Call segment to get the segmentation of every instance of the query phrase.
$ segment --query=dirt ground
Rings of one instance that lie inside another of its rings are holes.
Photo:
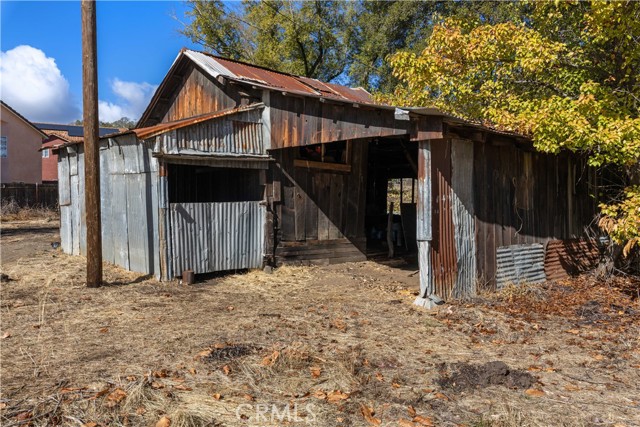
[[[9,277],[1,285],[1,365],[0,422],[3,426],[27,425],[136,426],[261,425],[380,426],[640,426],[640,310],[635,283],[625,279],[600,284],[590,277],[539,286],[512,287],[474,301],[449,303],[430,311],[412,305],[418,280],[410,266],[364,262],[322,267],[283,267],[270,274],[259,271],[209,278],[192,286],[161,282],[105,265],[106,287],[88,290],[83,284],[85,258],[66,255],[50,246],[58,240],[52,223],[35,222],[2,223],[2,273]]]

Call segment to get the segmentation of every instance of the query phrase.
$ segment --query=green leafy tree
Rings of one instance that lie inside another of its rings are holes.
[[[588,153],[592,166],[617,165],[626,171],[630,184],[639,184],[640,136],[640,3],[636,2],[533,2],[526,18],[519,22],[486,23],[453,18],[445,19],[435,26],[422,53],[399,52],[389,57],[394,76],[403,83],[391,94],[379,98],[396,104],[434,106],[450,113],[500,129],[515,131],[530,135],[539,150],[554,153],[564,149]],[[640,241],[640,199],[638,186],[630,186],[621,193],[618,202],[603,206],[601,225],[617,243],[624,244],[626,254]]]
[[[297,1],[269,0],[261,1],[245,0],[234,11],[220,1],[189,0],[190,10],[187,15],[191,20],[181,32],[211,52],[233,59],[242,60],[281,71],[329,81],[334,80],[343,73],[349,61],[346,45],[351,30],[349,9],[350,3],[338,1]]]
[[[342,83],[390,92],[398,82],[384,58],[400,49],[419,53],[426,45],[426,41],[439,17],[457,16],[467,21],[496,23],[520,18],[526,6],[518,2],[486,2],[382,1],[294,1],[272,0],[261,1],[245,0],[241,3],[225,3],[221,1],[192,0],[188,2],[187,22],[182,33],[209,51],[228,58],[244,61],[285,72],[316,78],[326,81],[338,80]]]

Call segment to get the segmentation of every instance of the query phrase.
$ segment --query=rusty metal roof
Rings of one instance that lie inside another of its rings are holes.
[[[142,139],[148,139],[167,132],[189,126],[206,121],[228,116],[231,115],[264,107],[264,103],[259,102],[244,106],[227,109],[175,121],[169,122],[164,122],[156,125],[113,133],[102,136],[101,139],[111,138],[132,133],[135,133],[137,138]]]
[[[203,69],[214,77],[223,76],[232,80],[239,81],[274,90],[278,90],[298,95],[326,98],[344,102],[381,105],[375,102],[369,92],[362,88],[351,88],[334,84],[322,82],[316,79],[308,78],[275,71],[261,67],[212,55],[207,53],[190,50],[184,50],[179,54],[189,57]]]

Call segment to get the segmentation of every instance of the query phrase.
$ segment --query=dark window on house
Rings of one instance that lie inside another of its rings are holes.
[[[225,168],[187,165],[169,165],[168,175],[169,187],[169,203],[201,203],[222,202],[259,201],[263,199],[264,186],[260,175],[265,172],[255,169]]]
[[[2,136],[1,138],[0,136],[0,158],[7,158],[7,138],[6,136]]]

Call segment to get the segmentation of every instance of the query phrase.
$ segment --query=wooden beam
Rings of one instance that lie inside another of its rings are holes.
[[[85,208],[87,267],[86,286],[91,287],[99,287],[102,283],[102,250],[100,196],[99,126],[98,111],[96,12],[96,2],[92,0],[81,0],[83,85],[83,107],[85,179]]]

